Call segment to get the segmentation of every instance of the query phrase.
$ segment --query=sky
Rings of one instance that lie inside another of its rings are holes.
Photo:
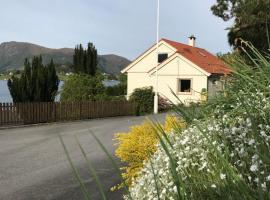
[[[17,41],[34,43],[51,48],[60,48],[67,47],[74,48],[76,44],[81,44],[85,45],[89,42],[94,43],[100,55],[107,54],[116,54],[132,60],[142,53],[156,42],[156,10],[157,0],[44,0],[0,0],[0,43],[10,41]],[[227,41],[227,32],[225,29],[230,26],[230,22],[226,23],[211,14],[210,8],[215,2],[215,0],[160,0],[160,37],[178,41],[184,43],[188,43],[188,37],[193,33],[197,38],[197,46],[204,48],[214,53],[231,51]]]

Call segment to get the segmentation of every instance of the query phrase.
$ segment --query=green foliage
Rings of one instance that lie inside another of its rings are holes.
[[[119,80],[121,84],[126,85],[127,85],[127,74],[120,74],[118,78],[118,80]]]
[[[130,101],[134,101],[137,105],[136,112],[138,114],[142,114],[149,113],[153,111],[154,101],[154,95],[153,88],[151,87],[145,87],[143,88],[139,88],[135,89],[133,93],[132,93],[130,97]]]
[[[120,85],[111,86],[107,87],[106,90],[106,94],[109,96],[122,96],[126,95],[126,86],[124,85],[118,84]]]
[[[211,8],[214,15],[215,15],[221,18],[225,21],[232,19],[234,19],[235,23],[230,29],[228,36],[229,42],[234,48],[238,48],[243,45],[239,39],[240,38],[246,41],[251,42],[259,51],[266,52],[270,47],[270,40],[269,36],[270,24],[270,11],[269,13],[270,1],[268,0],[233,0],[217,0],[217,3]]]
[[[82,73],[89,74],[93,76],[95,75],[97,70],[98,58],[97,51],[95,47],[92,43],[88,43],[88,46],[86,50],[85,51],[83,47],[81,44],[75,47],[75,49],[73,57],[73,63],[72,67],[74,72],[77,73]]]
[[[9,90],[14,102],[53,102],[57,93],[58,89],[59,81],[58,77],[56,73],[55,66],[52,59],[48,66],[43,65],[41,56],[37,57],[34,57],[31,64],[28,59],[25,60],[24,69],[20,77],[16,76],[12,76],[8,81],[8,86]]]
[[[115,97],[118,96],[125,96],[127,93],[127,75],[125,74],[120,74],[118,78],[118,79],[120,82],[120,84],[114,86],[108,87],[106,89],[106,94],[109,96]]]
[[[72,101],[93,100],[103,100],[105,97],[105,88],[102,82],[104,78],[101,74],[98,73],[94,76],[93,76],[85,74],[74,74],[69,76],[65,82],[63,86],[63,89],[61,93],[61,101]]]

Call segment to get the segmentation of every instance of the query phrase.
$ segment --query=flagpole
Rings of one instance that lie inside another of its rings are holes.
[[[159,32],[160,16],[160,0],[157,0],[157,24],[156,41],[156,68],[155,72],[156,76],[155,78],[156,78],[155,88],[154,105],[154,114],[158,114],[158,68],[159,62],[158,62],[159,46]]]

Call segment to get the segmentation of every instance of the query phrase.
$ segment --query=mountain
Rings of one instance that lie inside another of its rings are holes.
[[[17,42],[13,41],[11,42],[5,42],[0,44],[0,71],[7,71],[17,69],[22,69],[25,58],[31,58],[36,55],[42,55],[44,63],[48,63],[52,58],[55,63],[62,67],[60,69],[65,69],[69,68],[72,63],[73,52],[74,50],[70,48],[52,49],[41,46],[34,44],[23,42]],[[110,74],[119,74],[122,69],[127,66],[130,62],[129,60],[123,57],[116,55],[111,54],[109,55],[99,55],[99,64],[98,68],[103,72]]]

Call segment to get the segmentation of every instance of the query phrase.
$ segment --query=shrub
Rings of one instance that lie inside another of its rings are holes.
[[[153,110],[154,99],[154,95],[153,88],[151,87],[146,87],[142,88],[139,88],[135,89],[133,93],[132,93],[130,97],[130,101],[134,101],[137,105],[136,110],[136,112],[138,115],[152,112]]]
[[[127,166],[122,168],[123,172],[122,177],[130,187],[133,179],[136,178],[137,174],[143,166],[143,162],[151,155],[156,151],[156,147],[157,139],[155,129],[150,122],[144,122],[143,124],[131,127],[130,132],[126,133],[119,133],[115,135],[115,139],[117,142],[118,147],[115,152],[116,156],[120,158],[122,162],[127,163]],[[122,184],[120,187],[124,185]]]
[[[156,130],[152,123],[147,121],[139,125],[131,127],[129,133],[119,133],[115,135],[115,139],[117,142],[118,147],[115,152],[116,156],[120,158],[122,162],[126,163],[128,165],[124,167],[121,169],[124,171],[122,175],[123,178],[126,182],[129,187],[132,182],[137,176],[142,167],[144,162],[148,160],[148,159],[156,150],[156,145],[158,141]],[[168,115],[167,114],[164,127],[166,131],[169,132],[173,129],[180,129],[186,126],[184,121],[179,119],[176,116]],[[121,188],[124,184],[121,184],[112,189],[117,189]]]
[[[253,61],[256,68],[247,65],[240,60],[236,60],[233,64],[236,70],[231,80],[226,86],[226,95],[217,97],[217,99],[206,106],[208,110],[200,120],[192,119],[192,115],[188,115],[182,110],[177,110],[192,123],[185,131],[176,131],[161,139],[156,152],[145,164],[130,188],[130,194],[133,199],[236,199],[269,199],[270,193],[270,160],[269,156],[270,148],[270,126],[269,122],[270,116],[270,98],[269,94],[270,88],[270,63],[257,52],[253,49],[257,58]],[[160,129],[161,134],[164,131]]]
[[[130,97],[130,101],[132,101],[136,102],[137,105],[136,112],[137,115],[141,115],[153,112],[154,100],[154,95],[153,88],[151,87],[146,87],[142,88],[138,88],[134,90]],[[159,107],[159,111],[165,111],[169,110],[172,106],[170,102],[165,98],[161,96],[159,96],[158,101]]]

